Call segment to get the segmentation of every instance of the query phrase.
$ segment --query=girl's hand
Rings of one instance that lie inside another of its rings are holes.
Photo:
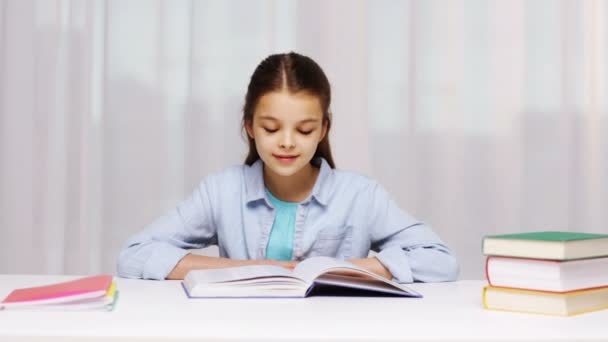
[[[274,265],[287,268],[287,269],[291,270],[299,263],[296,261],[278,261],[266,259],[260,260],[239,260],[217,257],[204,256],[200,255],[188,254],[178,262],[178,263],[166,278],[166,279],[177,280],[182,280],[190,270],[199,269],[213,269],[233,267],[249,265]]]
[[[296,267],[299,262],[297,261],[281,261],[266,259],[262,260],[253,260],[249,261],[252,262],[249,264],[265,265],[269,265],[278,266],[286,268],[290,270],[292,270]]]
[[[347,260],[350,262],[366,270],[388,279],[391,280],[393,277],[389,270],[375,257],[368,257],[370,258],[353,259]]]
[[[279,263],[278,267],[279,266],[281,266],[286,268],[292,270],[297,266],[299,262],[297,261],[278,261]]]

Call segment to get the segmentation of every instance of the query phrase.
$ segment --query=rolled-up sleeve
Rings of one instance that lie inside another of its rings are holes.
[[[187,249],[200,248],[216,243],[217,239],[210,202],[207,182],[203,180],[187,199],[163,216],[146,226],[144,230],[127,240],[119,256],[117,264],[117,276],[128,278],[153,279],[160,280],[165,278],[182,258],[189,253]]]
[[[373,181],[369,190],[369,200],[371,201],[370,218],[371,249],[379,253],[375,256],[391,273],[396,281],[402,283],[410,283],[415,281],[424,282],[434,282],[453,281],[457,279],[459,271],[458,262],[451,251],[431,229],[430,227],[418,221],[400,209],[383,188]]]

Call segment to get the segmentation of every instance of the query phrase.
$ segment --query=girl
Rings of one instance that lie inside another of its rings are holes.
[[[189,270],[228,267],[257,264],[270,264],[292,268],[301,260],[314,256],[328,256],[346,260],[384,277],[403,283],[445,281],[456,280],[459,266],[450,250],[427,226],[400,210],[378,183],[364,176],[335,169],[328,136],[331,125],[330,104],[330,85],[322,69],[311,58],[293,52],[269,56],[258,65],[251,78],[245,100],[242,123],[249,140],[249,153],[243,165],[228,168],[203,180],[189,198],[126,242],[118,261],[118,276],[148,279],[182,279]],[[189,254],[188,249],[201,248],[213,244],[219,245],[220,258]],[[373,257],[367,257],[370,249],[379,253]]]

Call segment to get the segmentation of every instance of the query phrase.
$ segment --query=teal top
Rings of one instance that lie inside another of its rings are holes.
[[[286,202],[279,199],[272,195],[268,189],[265,189],[268,198],[275,209],[276,214],[270,234],[266,250],[266,258],[268,259],[288,261],[292,259],[293,244],[295,225],[295,220],[298,203],[292,202]]]

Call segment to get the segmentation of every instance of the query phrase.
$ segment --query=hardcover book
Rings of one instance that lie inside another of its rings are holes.
[[[194,270],[189,272],[182,283],[187,295],[191,297],[304,297],[315,294],[342,295],[423,297],[422,295],[401,284],[385,278],[358,267],[351,263],[327,257],[314,257],[302,261],[292,270],[277,266],[257,265],[236,267],[220,269]]]
[[[608,257],[602,258],[582,259],[565,261],[488,256],[486,260],[486,278],[491,286],[555,292],[564,292],[608,286]]]
[[[507,256],[514,257],[559,260],[568,260],[599,257],[608,256],[608,235],[602,234],[595,234],[568,232],[549,231],[539,232],[484,236],[482,250],[485,255]]]
[[[509,288],[503,288],[488,286],[484,288],[483,296],[484,308],[492,310],[496,310],[566,316],[574,315],[608,308],[608,287],[561,293],[556,293],[537,291],[521,290]]]

